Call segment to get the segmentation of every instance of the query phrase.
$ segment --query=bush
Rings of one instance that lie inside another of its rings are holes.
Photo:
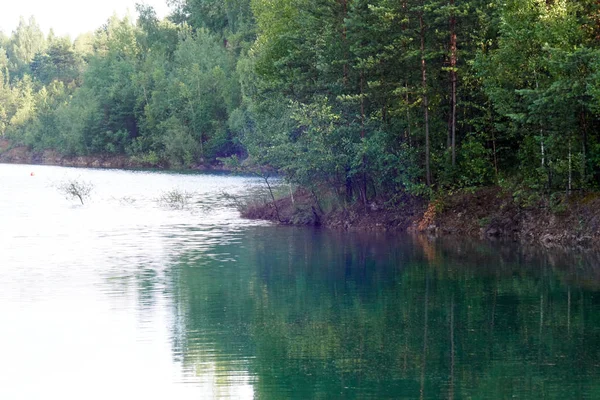
[[[91,183],[75,179],[72,179],[67,181],[61,182],[57,187],[60,192],[68,199],[79,199],[82,205],[84,204],[84,199],[88,198],[93,189],[93,185]]]
[[[173,189],[166,192],[162,193],[158,200],[160,204],[173,209],[183,209],[188,207],[190,199],[193,197],[193,193],[177,189]]]

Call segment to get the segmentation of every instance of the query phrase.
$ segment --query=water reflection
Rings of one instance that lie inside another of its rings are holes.
[[[36,176],[31,178],[29,166],[0,166],[0,355],[0,399],[158,398],[301,398],[590,398],[599,398],[599,272],[596,252],[543,252],[538,249],[468,241],[350,234],[270,226],[242,219],[223,192],[242,194],[259,183],[248,178],[36,167]],[[50,183],[70,174],[95,183],[94,197],[83,206],[67,202]],[[190,207],[166,208],[155,200],[172,188],[194,193]]]
[[[250,229],[240,234],[238,240],[216,246],[211,254],[226,254],[238,261],[234,263],[218,262],[218,257],[196,262],[202,256],[191,252],[180,259],[170,282],[176,300],[173,351],[186,367],[201,379],[211,380],[216,387],[252,384],[256,398],[534,398],[597,397],[598,392],[600,327],[594,253],[581,254],[567,263],[567,255],[539,253],[510,245],[459,242],[447,240],[431,241],[425,238],[342,235],[326,232],[272,227]]]
[[[212,398],[212,386],[204,387],[192,376],[185,373],[182,363],[172,360],[171,327],[176,326],[177,317],[173,315],[172,264],[193,251],[209,251],[216,243],[227,242],[238,231],[257,223],[239,219],[237,210],[219,200],[220,192],[241,193],[257,182],[254,178],[192,174],[186,175],[143,172],[72,169],[40,166],[0,165],[0,355],[0,399],[31,399],[50,398],[73,399],[139,398],[156,399]],[[56,182],[71,178],[80,179],[95,185],[91,198],[84,206],[65,199],[56,189]],[[164,208],[157,200],[161,194],[174,188],[194,193],[192,206],[184,209]]]

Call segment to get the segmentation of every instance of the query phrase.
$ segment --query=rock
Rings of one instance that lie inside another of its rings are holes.
[[[501,231],[493,226],[486,231],[486,236],[491,237],[497,237],[501,235]]]
[[[553,243],[556,241],[556,237],[554,235],[550,234],[545,234],[540,238],[540,242],[545,245],[548,245]]]
[[[432,224],[428,226],[427,225],[426,232],[430,233],[434,233],[436,232],[438,228],[435,224]]]
[[[591,236],[581,236],[577,238],[577,244],[580,245],[585,246],[590,245],[593,239]]]

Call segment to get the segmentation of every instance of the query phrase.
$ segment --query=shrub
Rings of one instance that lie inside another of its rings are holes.
[[[57,187],[60,192],[68,199],[79,199],[82,205],[84,204],[84,199],[87,199],[90,195],[93,189],[93,185],[91,183],[75,179],[72,179],[67,181],[61,182]]]
[[[193,193],[192,193],[178,189],[173,189],[162,193],[158,200],[161,204],[167,207],[175,209],[182,209],[186,208],[189,204],[190,199],[193,197]]]

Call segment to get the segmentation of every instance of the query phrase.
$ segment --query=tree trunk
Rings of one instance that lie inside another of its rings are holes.
[[[425,156],[426,178],[426,182],[428,186],[431,186],[430,156],[430,146],[429,123],[428,105],[427,84],[426,64],[425,55],[425,27],[423,15],[424,11],[422,9],[419,15],[420,29],[420,39],[421,43],[420,47],[421,53],[422,91],[422,99],[424,110],[425,138]]]
[[[425,277],[425,290],[424,313],[423,342],[422,363],[420,382],[420,400],[424,400],[425,396],[426,367],[427,354],[428,350],[428,319],[429,285],[429,281],[428,277]]]
[[[543,341],[542,339],[543,335],[544,315],[544,293],[540,294],[540,314],[539,327],[539,331],[538,358],[538,365],[542,364],[541,363],[542,353],[542,345]]]
[[[453,9],[450,20],[450,62],[451,72],[450,70],[451,78],[451,147],[452,161],[452,166],[454,167],[456,163],[456,112],[457,90],[457,46],[456,23],[456,17]],[[454,7],[455,0],[450,0],[450,6]]]
[[[408,82],[405,83],[406,95],[405,94],[406,101],[406,106],[407,122],[406,137],[408,142],[408,146],[412,148],[411,137],[411,123],[409,102],[410,102],[409,94],[408,89]]]
[[[353,195],[353,185],[352,180],[350,176],[350,167],[347,166],[345,169],[346,177],[345,183],[346,195],[346,200],[345,198],[346,203],[350,203],[352,201]]]
[[[342,17],[341,21],[342,27],[342,40],[345,51],[344,58],[345,58],[343,66],[343,84],[346,85],[348,81],[348,52],[346,47],[347,33],[347,29],[345,23],[345,19],[348,13],[348,0],[339,0],[342,7]]]
[[[406,78],[405,85],[405,97],[406,105],[407,123],[406,136],[408,143],[409,148],[412,146],[411,139],[411,129],[410,108],[409,106],[410,102],[409,91],[408,78]],[[407,28],[407,22],[408,18],[403,18],[401,28],[404,33]],[[407,14],[407,2],[408,1],[404,0],[402,4],[403,13]],[[403,45],[403,51],[406,51],[406,47],[407,46]]]
[[[542,168],[545,168],[545,152],[544,135],[544,131],[542,123],[540,121],[540,140],[541,160],[541,164]],[[534,75],[536,91],[539,91],[539,83],[537,77],[537,73],[534,68]]]
[[[292,184],[290,182],[289,184],[289,188],[290,198],[293,206],[294,204],[295,206],[295,200],[293,190]]]
[[[495,133],[494,120],[492,116],[491,105],[490,103],[486,104],[487,111],[487,115],[489,119],[489,128],[492,135],[491,139],[492,141],[493,159],[495,175],[495,183],[498,184],[499,180],[498,162],[497,153],[497,147]]]
[[[570,195],[572,191],[572,152],[571,139],[569,136],[568,151],[568,194]]]
[[[570,324],[571,316],[571,290],[569,285],[568,289],[567,300],[567,334],[570,335],[570,331],[571,323]]]
[[[262,175],[263,179],[265,182],[272,200],[272,203],[276,212],[276,215],[279,222],[282,222],[276,200],[273,193],[272,188],[269,182],[269,176],[267,175]]]
[[[361,70],[360,81],[360,86],[361,108],[361,139],[364,140],[365,136],[365,118],[364,95],[364,71]],[[362,160],[362,185],[361,189],[364,207],[366,211],[367,197],[367,192],[366,169],[366,161],[363,153]]]
[[[582,164],[581,168],[582,173],[582,177],[581,177],[584,188],[587,182],[586,176],[587,174],[586,168],[587,170],[587,135],[588,127],[586,114],[585,109],[580,113],[581,124],[582,128],[581,130],[582,136]]]
[[[454,400],[454,391],[455,381],[454,377],[455,363],[455,348],[454,315],[454,294],[452,297],[450,312],[450,340],[451,344],[450,367],[450,379],[448,393],[448,400]]]

